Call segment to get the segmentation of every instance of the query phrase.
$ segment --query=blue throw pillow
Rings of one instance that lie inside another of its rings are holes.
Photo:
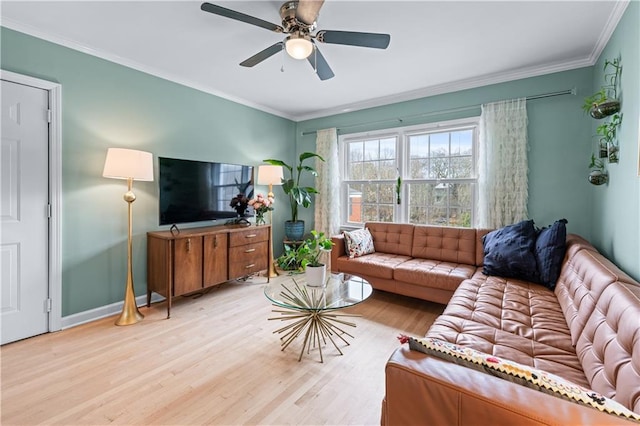
[[[510,225],[488,233],[483,237],[484,251],[484,261],[483,271],[485,275],[492,275],[504,277],[523,279],[528,281],[539,282],[538,271],[534,252],[536,240],[536,232],[533,220],[526,220],[516,224]]]
[[[566,219],[562,219],[557,221],[549,227],[539,230],[535,246],[535,257],[537,262],[539,278],[539,282],[552,290],[555,288],[556,282],[559,276],[566,249]]]

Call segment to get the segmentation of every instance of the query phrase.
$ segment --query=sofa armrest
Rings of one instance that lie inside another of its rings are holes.
[[[331,258],[330,260],[331,272],[338,273],[337,263],[337,259],[341,256],[347,255],[346,254],[344,239],[344,234],[339,234],[341,235],[336,235],[331,237],[331,239],[334,244],[331,251]]]
[[[384,425],[439,424],[476,425],[531,425],[536,424],[559,425],[575,424],[586,425],[632,425],[631,421],[528,388],[511,382],[428,355],[402,347],[394,352],[386,366],[386,391],[382,421]]]

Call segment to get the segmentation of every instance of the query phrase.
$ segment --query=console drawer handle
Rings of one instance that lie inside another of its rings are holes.
[[[244,236],[246,237],[244,238],[253,238],[257,236],[256,234],[249,234]]]
[[[250,253],[255,251],[256,249],[254,248],[250,248],[252,249],[247,249],[246,248],[245,253]]]
[[[256,265],[254,264],[250,264],[244,267],[247,269],[249,269],[254,267]]]

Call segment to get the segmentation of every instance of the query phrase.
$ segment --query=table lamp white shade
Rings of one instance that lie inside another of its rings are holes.
[[[283,167],[275,165],[260,165],[258,168],[258,177],[257,181],[258,185],[282,185],[283,173]]]
[[[130,179],[141,181],[153,181],[153,157],[151,153],[143,151],[120,148],[109,148],[107,152],[103,173],[103,177],[121,179]]]

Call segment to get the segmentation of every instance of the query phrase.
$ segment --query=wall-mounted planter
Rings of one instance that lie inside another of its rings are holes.
[[[620,111],[621,108],[619,100],[612,100],[608,101],[598,104],[594,104],[592,108],[589,112],[592,118],[598,119],[602,119],[606,117],[610,116]]]
[[[608,176],[606,172],[602,172],[598,170],[593,170],[595,171],[591,171],[588,177],[589,182],[594,185],[601,185],[606,183],[608,179]]]

